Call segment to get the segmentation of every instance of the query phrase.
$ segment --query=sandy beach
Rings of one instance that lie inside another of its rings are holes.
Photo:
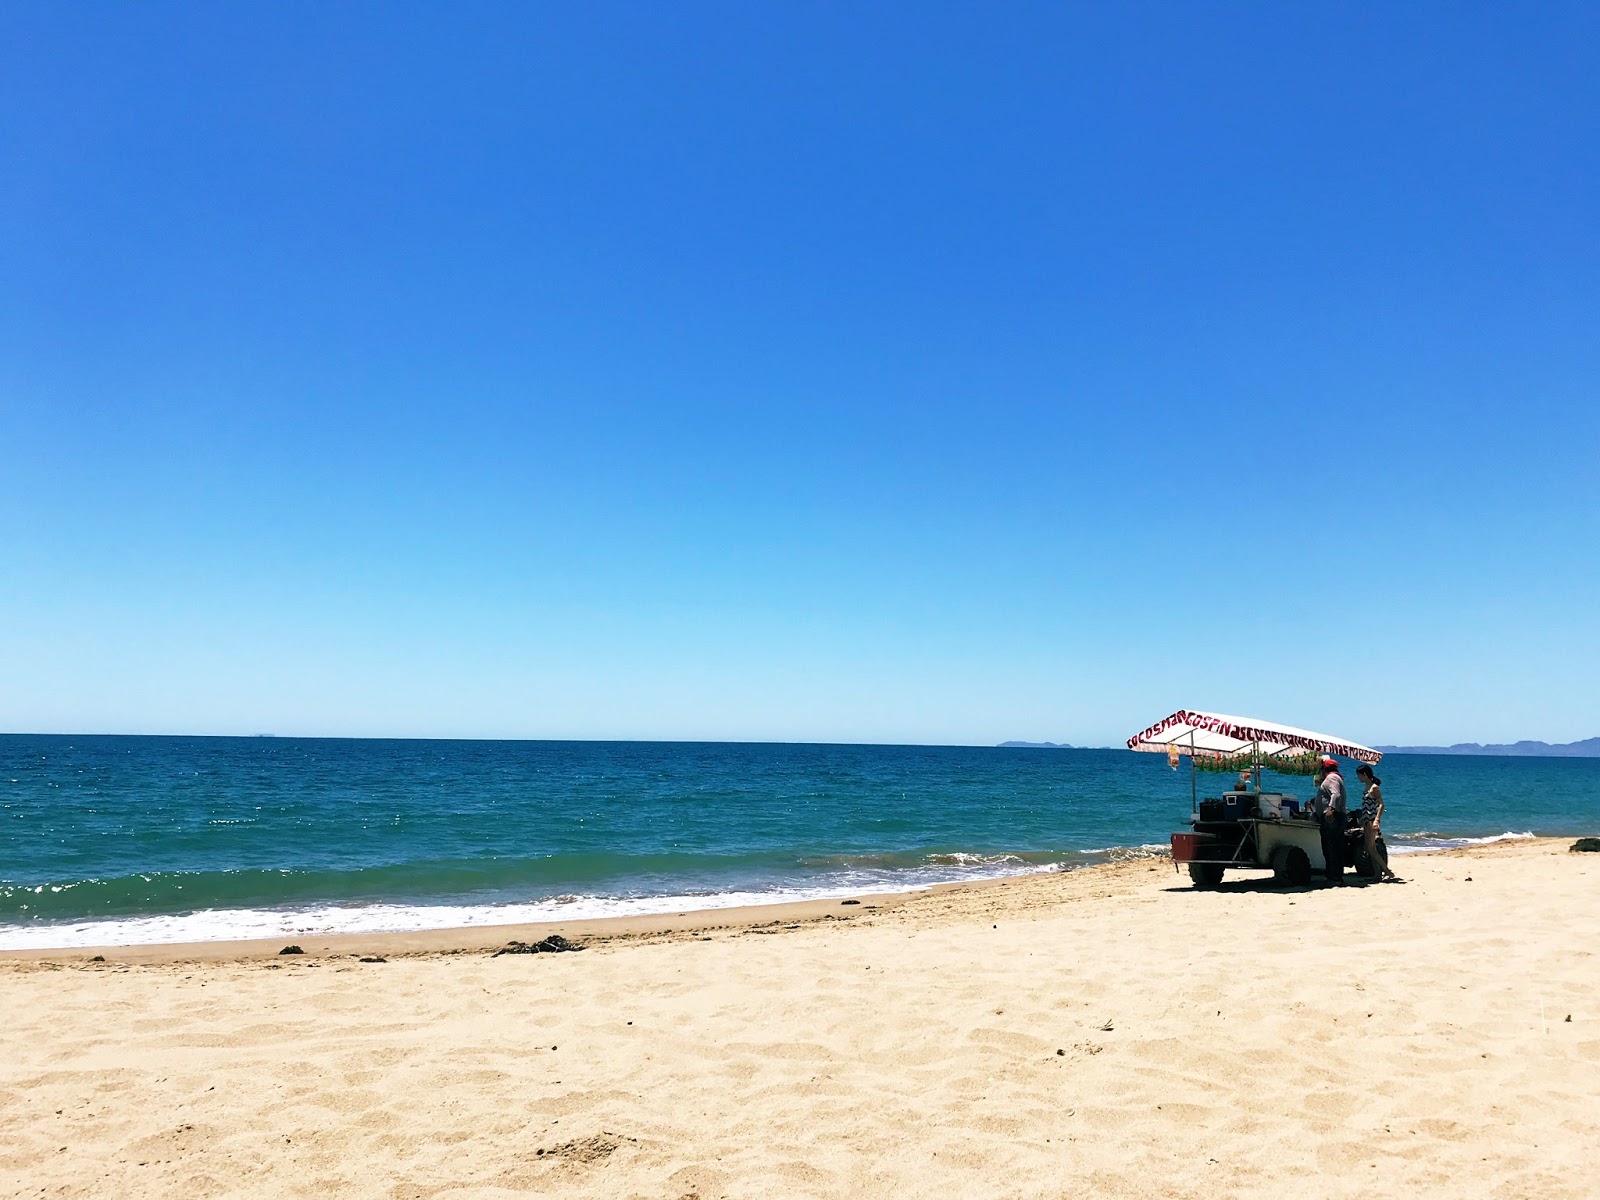
[[[1510,843],[1397,859],[1406,884],[1276,891],[1253,879],[1198,893],[1164,861],[1145,861],[914,895],[579,926],[317,939],[295,957],[252,943],[5,955],[0,962],[5,1021],[0,1073],[0,1194],[7,1196],[310,1196],[839,1197],[1592,1196],[1600,1136],[1600,857],[1567,852],[1571,839]],[[557,930],[585,945],[583,953],[492,956],[490,948]]]

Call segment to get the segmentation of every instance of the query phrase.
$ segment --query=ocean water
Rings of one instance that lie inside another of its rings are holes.
[[[523,742],[0,735],[0,948],[37,948],[355,931],[385,931],[684,910],[919,887],[939,882],[1080,866],[1124,856],[1160,854],[1190,811],[1190,770],[1171,771],[1162,756],[1103,750],[706,743]],[[1511,836],[1600,833],[1600,759],[1469,758],[1391,755],[1379,766],[1387,795],[1386,835],[1396,850],[1419,849]],[[1310,780],[1267,777],[1272,788],[1308,796]],[[1224,777],[1200,775],[1201,793],[1218,791]]]

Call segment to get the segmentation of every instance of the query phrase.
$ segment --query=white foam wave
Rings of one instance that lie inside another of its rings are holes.
[[[1393,842],[1387,842],[1391,853],[1400,854],[1459,848],[1476,845],[1484,845],[1508,841],[1534,839],[1537,835],[1530,831],[1520,832],[1508,831],[1501,834],[1481,837],[1452,837],[1424,833],[1413,835],[1396,835]]]
[[[534,902],[485,905],[372,904],[358,907],[316,906],[286,910],[256,909],[207,910],[175,915],[133,917],[0,929],[0,949],[44,950],[99,946],[162,944],[285,937],[303,937],[324,934],[413,932],[433,929],[528,924],[726,908],[845,896],[858,889],[794,889],[753,892],[625,898],[560,896]]]
[[[939,883],[1004,877],[1060,870],[1063,864],[1031,865],[1014,856],[944,855],[949,861],[907,870],[861,870],[841,872],[816,886],[628,897],[563,894],[532,901],[489,904],[417,904],[315,905],[278,909],[253,908],[201,910],[181,914],[138,916],[30,925],[0,926],[0,950],[38,950],[318,936],[327,934],[412,932],[452,928],[504,926],[709,910],[857,896],[872,893],[920,891]]]
[[[1131,846],[1114,846],[1088,849],[1080,852],[1086,855],[1098,855],[1119,858],[1154,857],[1170,853],[1170,843],[1154,843]]]

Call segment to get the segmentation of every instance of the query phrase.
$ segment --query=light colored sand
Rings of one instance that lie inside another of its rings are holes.
[[[1594,1197],[1600,1187],[1600,860],[1544,841],[1396,860],[1407,885],[1279,893],[1263,888],[1194,893],[1164,865],[1134,864],[917,897],[891,908],[830,907],[842,920],[614,936],[577,955],[399,954],[378,965],[337,957],[86,964],[84,957],[0,963],[0,1194],[8,1196],[305,1196],[837,1197]]]

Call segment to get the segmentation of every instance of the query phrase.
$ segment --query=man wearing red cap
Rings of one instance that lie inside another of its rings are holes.
[[[1318,777],[1318,789],[1315,806],[1320,826],[1321,843],[1326,866],[1326,876],[1331,882],[1342,883],[1344,868],[1344,854],[1346,811],[1346,793],[1338,762],[1335,758],[1325,755],[1321,758]]]

